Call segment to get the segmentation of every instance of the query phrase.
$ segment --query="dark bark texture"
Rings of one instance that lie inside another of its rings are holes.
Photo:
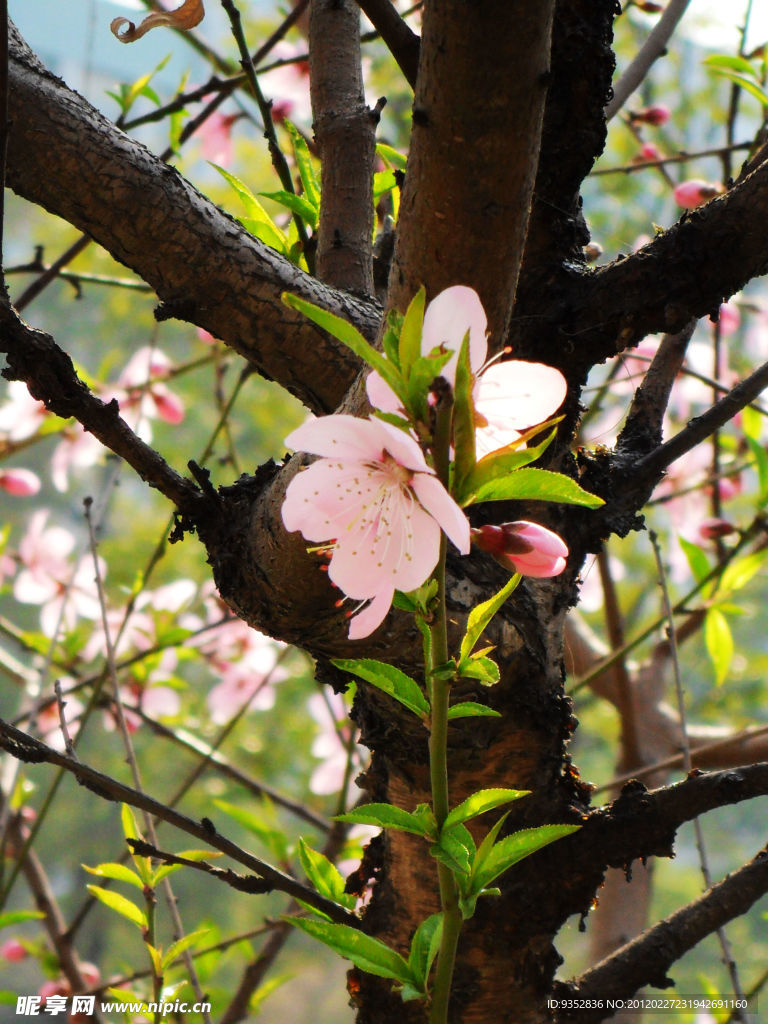
[[[563,633],[582,557],[612,532],[627,533],[664,466],[655,465],[627,491],[632,459],[658,446],[657,422],[640,430],[622,464],[610,453],[576,459],[569,452],[588,368],[655,331],[679,332],[768,266],[768,163],[760,162],[724,196],[688,215],[637,253],[591,272],[581,254],[588,237],[580,209],[579,186],[602,148],[613,61],[610,45],[615,0],[436,0],[425,3],[420,45],[384,2],[368,3],[415,86],[412,137],[386,305],[402,310],[423,283],[430,298],[452,283],[475,287],[488,313],[493,350],[511,343],[517,356],[557,364],[568,377],[569,393],[557,443],[547,452],[548,466],[578,475],[608,502],[600,514],[548,507],[549,524],[564,534],[572,553],[568,571],[554,581],[525,581],[489,630],[502,681],[489,691],[467,685],[459,696],[489,703],[502,718],[457,721],[450,733],[451,804],[482,787],[530,788],[532,795],[514,805],[506,830],[550,822],[583,824],[581,831],[520,864],[500,881],[501,897],[485,900],[462,934],[451,1011],[454,1024],[538,1024],[558,1020],[546,1004],[560,960],[555,944],[558,931],[572,914],[587,914],[608,867],[671,853],[676,827],[693,813],[768,791],[766,773],[683,782],[685,788],[651,793],[632,783],[609,807],[594,812],[566,749],[576,723],[564,692]],[[361,367],[346,349],[283,305],[280,294],[288,289],[346,318],[373,340],[380,330],[382,309],[372,296],[370,185],[375,120],[362,97],[356,3],[313,0],[315,133],[323,159],[323,204],[317,263],[320,280],[310,278],[253,237],[142,146],[127,137],[37,63],[17,34],[12,34],[8,182],[18,194],[68,220],[152,285],[161,301],[159,317],[178,317],[206,328],[318,413],[362,405],[354,386]],[[178,536],[196,529],[224,600],[252,626],[307,649],[317,660],[319,678],[337,687],[345,684],[329,659],[353,655],[381,657],[409,669],[418,664],[419,639],[406,617],[394,611],[370,641],[351,643],[333,590],[299,535],[286,535],[279,513],[285,489],[303,460],[268,465],[216,491],[202,480],[200,490],[126,437],[108,410],[89,404],[75,379],[66,378],[75,405],[66,405],[62,384],[18,353],[26,330],[5,310],[1,327],[14,372],[61,415],[73,413],[181,508]],[[735,880],[681,918],[663,922],[655,937],[572,984],[568,991],[629,996],[641,985],[659,983],[680,953],[768,889],[763,855],[740,876],[750,897],[734,898]],[[424,842],[392,831],[372,845],[366,864],[376,886],[363,928],[405,952],[415,927],[437,907],[433,861]],[[428,798],[427,733],[385,696],[361,687],[353,710],[374,760],[363,784],[371,798],[411,809]],[[489,557],[449,558],[448,607],[456,636],[469,611],[507,578]],[[356,987],[360,1024],[423,1021],[423,1007],[402,1003],[388,982],[362,974]],[[492,510],[496,521],[526,515],[520,505]],[[471,513],[481,522],[492,514],[482,507]]]

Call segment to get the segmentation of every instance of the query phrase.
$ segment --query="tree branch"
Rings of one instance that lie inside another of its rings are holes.
[[[202,510],[206,500],[195,484],[176,473],[157,452],[140,439],[120,416],[118,403],[114,400],[106,404],[90,392],[77,375],[69,356],[59,348],[50,336],[25,324],[5,301],[0,301],[0,350],[7,354],[8,367],[1,372],[6,379],[24,381],[33,397],[44,402],[48,409],[64,419],[74,417],[101,442],[131,465],[142,478],[172,501],[180,511],[195,519]]]
[[[589,970],[573,982],[557,985],[555,995],[562,998],[592,999],[600,1003],[601,1009],[586,1009],[561,1015],[561,1019],[586,1024],[602,1021],[606,1018],[605,1000],[628,998],[646,984],[666,989],[675,983],[667,976],[668,969],[689,950],[721,926],[748,911],[756,901],[768,891],[768,850],[764,848],[753,860],[728,876],[693,902],[652,927]]]
[[[317,275],[325,283],[367,296],[373,294],[372,236],[373,232],[373,169],[375,149],[375,127],[378,121],[378,111],[372,111],[366,106],[361,63],[359,21],[359,8],[355,0],[313,0],[310,9],[310,76],[314,131],[322,166],[322,198],[319,223],[317,258]]]
[[[411,87],[415,88],[418,70],[420,45],[418,35],[413,32],[389,0],[358,0],[358,5],[375,28],[390,51]]]
[[[197,822],[154,799],[32,738],[0,718],[0,747],[24,763],[49,763],[62,768],[74,775],[78,782],[101,798],[116,802],[123,802],[142,810],[221,851],[260,876],[271,889],[282,891],[319,909],[336,921],[358,927],[359,919],[318,894],[306,886],[244,850],[218,832],[208,819]]]
[[[693,211],[685,213],[678,222],[631,256],[621,257],[597,271],[571,275],[571,282],[557,306],[541,317],[540,330],[549,322],[556,335],[560,362],[582,371],[632,346],[651,332],[678,333],[693,318],[717,313],[721,302],[768,269],[768,160],[764,162],[722,196]]]
[[[768,762],[711,773],[696,773],[674,785],[651,791],[635,780],[629,782],[614,802],[590,814],[581,831],[568,839],[568,862],[572,871],[587,870],[597,857],[604,866],[625,867],[634,859],[652,856],[670,856],[675,833],[681,825],[708,811],[768,794]]]
[[[11,36],[8,184],[21,196],[48,209],[78,227],[151,284],[164,303],[159,312],[160,319],[176,317],[205,328],[243,355],[264,375],[279,382],[318,414],[337,408],[360,365],[346,348],[280,302],[283,291],[292,291],[354,323],[369,338],[375,337],[381,319],[377,303],[335,290],[318,283],[247,232],[142,145],[129,139],[90,105],[42,67],[12,27]]]

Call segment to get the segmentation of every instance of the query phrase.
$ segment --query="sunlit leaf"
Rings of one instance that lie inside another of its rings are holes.
[[[88,885],[87,889],[96,899],[117,913],[126,918],[143,929],[147,929],[147,918],[145,913],[135,904],[119,893],[93,885]]]
[[[450,811],[446,819],[443,827],[448,828],[459,822],[464,822],[495,808],[517,800],[530,794],[530,790],[519,790],[503,788],[491,788],[478,791],[472,794]]]
[[[453,720],[470,717],[502,717],[500,712],[479,703],[478,702],[460,702],[448,709],[448,720]]]
[[[496,500],[540,500],[580,506],[594,509],[604,505],[603,499],[586,491],[573,479],[564,475],[546,470],[531,468],[522,468],[508,475],[493,479],[479,486],[471,499],[476,502]]]
[[[462,674],[465,661],[468,661],[473,649],[483,633],[495,615],[515,589],[520,581],[520,576],[516,573],[494,596],[474,608],[469,614],[466,631],[461,643],[460,652],[459,674]]]
[[[407,963],[401,955],[382,942],[350,926],[313,919],[291,918],[283,919],[331,948],[341,956],[352,961],[360,969],[377,976],[391,979],[418,987],[418,980],[413,975]]]
[[[732,633],[727,619],[718,608],[710,608],[707,612],[704,624],[704,632],[705,644],[714,669],[716,685],[721,685],[727,677],[734,656],[734,643]]]
[[[373,659],[334,659],[332,662],[335,666],[364,680],[391,696],[419,717],[428,716],[430,709],[429,704],[419,685],[410,677],[395,667]]]
[[[370,803],[343,814],[336,816],[334,820],[350,823],[371,825],[382,828],[394,828],[418,835],[427,837],[430,833],[428,826],[414,814],[389,804],[381,803]]]

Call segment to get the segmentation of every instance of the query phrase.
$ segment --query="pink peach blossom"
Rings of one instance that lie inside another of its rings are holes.
[[[20,381],[11,381],[8,386],[8,400],[0,408],[0,433],[6,436],[10,441],[18,441],[23,440],[36,434],[44,419],[49,415],[43,403],[32,397],[24,383]]]
[[[0,488],[13,496],[27,497],[35,494],[40,490],[41,483],[36,474],[29,470],[21,468],[0,470]]]
[[[472,539],[476,546],[489,553],[501,564],[514,572],[533,577],[546,578],[558,575],[564,570],[569,550],[559,535],[538,524],[526,521],[518,521],[499,525],[485,525],[472,531]]]
[[[514,360],[493,363],[484,369],[487,352],[487,319],[478,295],[469,287],[458,285],[445,289],[427,305],[424,318],[421,349],[425,355],[437,348],[454,353],[440,373],[453,387],[459,350],[465,336],[469,332],[469,359],[472,372],[475,376],[476,450],[478,459],[518,440],[521,431],[545,420],[555,412],[565,398],[567,387],[564,377],[557,369],[543,364]],[[396,413],[400,407],[399,399],[375,370],[367,377],[366,386],[369,400],[376,410]]]
[[[416,589],[427,580],[438,562],[441,528],[463,554],[469,552],[469,525],[465,516],[427,464],[417,443],[409,435],[375,418],[365,420],[346,415],[333,415],[303,424],[286,438],[287,445],[322,457],[298,475],[289,483],[282,509],[283,523],[288,531],[299,530],[308,541],[327,542],[331,555],[329,577],[350,599],[367,604],[351,619],[349,637],[355,640],[369,635],[383,622],[397,589],[407,592]]]

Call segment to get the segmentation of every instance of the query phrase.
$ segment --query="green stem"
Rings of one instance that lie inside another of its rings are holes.
[[[448,660],[447,620],[445,594],[446,539],[443,535],[435,576],[438,586],[436,612],[431,628],[431,651],[426,666],[428,687],[431,697],[431,723],[429,744],[432,802],[437,824],[441,829],[449,811],[449,791],[447,754],[449,698],[453,679],[434,674],[437,668],[444,668]],[[462,922],[457,884],[453,874],[447,866],[438,861],[437,867],[443,922],[442,940],[438,955],[429,1020],[430,1024],[447,1024],[449,1002],[457,948]],[[449,471],[450,430],[452,405],[439,403],[437,411],[433,451],[436,473],[447,488]]]

